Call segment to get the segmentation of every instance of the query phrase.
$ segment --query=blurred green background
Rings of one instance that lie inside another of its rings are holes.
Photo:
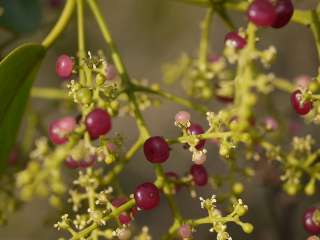
[[[161,68],[164,63],[174,60],[183,52],[196,56],[199,38],[199,24],[205,12],[203,8],[167,0],[99,0],[112,32],[132,76],[138,79],[146,78],[151,82],[159,82],[166,89],[178,95],[184,95],[179,84],[169,87],[161,83],[162,75]],[[275,240],[279,239],[301,240],[306,238],[301,222],[301,216],[304,208],[317,202],[317,195],[313,198],[288,198],[283,194],[278,194],[279,190],[277,186],[265,187],[259,176],[250,183],[246,183],[246,192],[243,199],[249,206],[249,214],[244,218],[255,225],[255,232],[249,236],[242,233],[238,226],[230,226],[233,239]],[[281,77],[291,79],[301,74],[316,76],[318,64],[315,46],[310,32],[304,27],[290,23],[286,28],[279,30],[265,30],[261,32],[261,46],[275,45],[278,51],[278,57],[271,70]],[[9,225],[0,229],[0,240],[30,240],[57,239],[60,235],[52,226],[59,217],[60,213],[50,207],[45,200],[38,199],[24,206],[9,219]],[[55,74],[55,59],[62,53],[75,55],[77,48],[76,26],[74,19],[63,35],[48,53],[36,81],[37,86],[59,87],[62,83]],[[48,1],[43,0],[41,4],[42,18],[40,26],[34,31],[20,35],[13,34],[4,29],[0,31],[1,55],[3,55],[21,42],[35,41],[39,42],[49,30],[62,9],[49,7]],[[173,123],[173,115],[182,108],[172,103],[165,102],[159,107],[149,108],[144,114],[153,135],[162,135],[168,137],[176,137],[178,132]],[[139,182],[154,179],[152,166],[145,163],[140,150],[137,155],[120,176],[120,181],[126,193],[130,193]],[[141,226],[147,223],[155,240],[171,225],[170,212],[164,200],[160,207],[153,211],[140,214],[134,225]],[[107,48],[89,11],[86,17],[87,48],[94,53],[101,48],[107,53]],[[187,191],[181,191],[175,198],[185,217],[196,217],[205,216],[201,209],[198,199],[191,199]],[[190,154],[177,145],[173,150],[170,160],[165,165],[165,169],[174,170],[181,174],[189,170]],[[134,122],[128,116],[114,120],[114,132],[118,132],[125,137],[125,147],[129,147],[137,135]],[[213,52],[218,54],[222,52],[224,35],[228,32],[221,21],[215,17],[211,32],[210,46]],[[67,110],[62,108],[57,109],[56,105],[45,100],[34,100],[35,108],[43,112],[43,121],[48,122],[56,116],[66,114]],[[274,94],[271,106],[280,111],[285,119],[295,119],[295,115],[288,106],[288,93]],[[218,156],[216,146],[208,145],[209,152],[207,166],[211,175],[226,170],[222,160]],[[195,239],[215,239],[215,236],[209,233],[209,226],[202,226],[195,234]],[[246,23],[245,14],[231,13],[237,27],[244,27]],[[295,1],[296,8],[306,8],[314,6],[317,0]],[[199,196],[209,196],[216,193],[208,187],[199,190]],[[205,117],[193,112],[193,119],[203,124],[206,122]],[[213,100],[207,104],[214,110],[224,106]],[[265,167],[260,174],[270,174]]]

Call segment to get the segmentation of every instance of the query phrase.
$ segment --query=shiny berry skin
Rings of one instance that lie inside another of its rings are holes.
[[[226,34],[225,39],[225,44],[228,46],[232,47],[236,49],[241,49],[245,47],[247,43],[246,39],[241,36],[236,32],[230,32]]]
[[[276,13],[275,8],[270,0],[254,0],[250,5],[247,11],[247,15],[249,20],[257,26],[260,27],[268,27],[272,26],[272,25],[276,19]]]
[[[168,179],[170,181],[175,181],[179,179],[179,175],[176,173],[172,171],[168,171],[170,172],[166,172],[165,175]],[[175,183],[175,190],[176,192],[180,191],[181,187],[179,184]]]
[[[159,136],[153,136],[146,140],[144,144],[144,154],[147,160],[152,163],[162,163],[166,161],[169,157],[169,150],[170,152],[169,146],[165,140],[165,139]]]
[[[189,133],[193,135],[197,135],[205,133],[204,132],[203,128],[198,124],[194,123],[192,123],[188,129]],[[204,140],[200,140],[198,144],[196,145],[196,149],[198,150],[202,150],[204,147],[206,141]]]
[[[145,210],[149,210],[155,208],[159,204],[160,200],[160,193],[158,189],[153,183],[147,182],[138,186],[135,191],[134,196],[136,203],[137,207],[140,209]]]
[[[120,223],[123,224],[129,224],[131,221],[132,220],[130,215],[128,213],[124,212],[122,212],[118,217]],[[125,197],[121,197],[117,198],[112,201],[112,205],[117,208],[126,203],[129,200]]]
[[[90,155],[88,156],[84,159],[80,161],[79,162],[79,167],[82,168],[87,168],[93,166],[96,162],[97,160],[97,156],[95,155]]]
[[[293,15],[294,11],[294,7],[291,0],[278,0],[275,6],[276,17],[272,25],[273,28],[281,28],[288,24],[290,20]]]
[[[186,111],[179,111],[175,116],[175,122],[178,123],[182,124],[186,124],[190,121],[191,117],[190,113]]]
[[[74,62],[69,56],[64,54],[64,55],[59,56],[56,62],[56,71],[57,75],[63,79],[66,79],[71,77],[73,68],[74,66]]]
[[[112,126],[111,119],[110,115],[104,110],[99,108],[96,108],[87,115],[85,121],[86,128],[89,133],[90,137],[94,140],[105,134],[106,134],[110,131]]]
[[[314,213],[319,209],[315,208],[310,208],[306,210],[304,214],[303,219],[304,228],[308,233],[313,234],[320,234],[320,223],[315,222],[314,219]]]
[[[64,165],[70,169],[77,169],[79,166],[79,161],[75,160],[72,156],[69,155],[65,161],[64,163],[66,164]]]
[[[50,123],[49,128],[49,137],[52,143],[55,144],[63,144],[67,142],[68,138],[68,134],[69,134],[75,129],[76,125],[76,120],[72,117],[65,117],[54,121]]]
[[[183,239],[188,239],[192,237],[192,229],[190,225],[188,224],[184,224],[180,226],[178,230],[178,235]]]
[[[302,101],[302,92],[299,90],[295,90],[291,95],[291,103],[297,114],[298,113],[300,115],[305,115],[310,112],[313,107],[313,105],[311,101]]]
[[[198,186],[203,186],[207,184],[208,180],[208,175],[206,170],[204,166],[203,165],[199,165],[195,164],[191,166],[190,170],[190,174],[192,175],[194,183]]]

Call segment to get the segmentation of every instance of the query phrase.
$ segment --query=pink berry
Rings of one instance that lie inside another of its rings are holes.
[[[249,20],[257,26],[260,27],[268,27],[272,26],[272,25],[276,19],[276,13],[275,8],[271,2],[270,0],[254,0],[250,5],[247,11],[247,15]]]
[[[95,164],[97,160],[97,156],[95,155],[90,155],[88,156],[84,159],[80,161],[79,162],[79,167],[82,168],[86,168],[91,167]]]
[[[294,11],[294,7],[291,0],[279,0],[276,2],[275,9],[276,16],[275,20],[272,25],[273,28],[281,28],[288,24],[290,20],[293,15]]]
[[[221,56],[217,54],[210,54],[208,57],[208,62],[213,63],[217,63],[221,58]]]
[[[50,123],[49,128],[49,137],[53,144],[62,144],[66,143],[68,139],[68,135],[74,130],[76,126],[76,122],[74,118],[72,117],[65,117],[54,121]]]
[[[307,89],[311,81],[311,77],[307,75],[301,75],[295,78],[295,80],[296,86],[304,89]]]
[[[110,115],[104,110],[99,108],[96,108],[87,115],[85,121],[86,128],[90,135],[91,139],[95,140],[101,136],[106,134],[110,131],[112,126],[111,119]]]
[[[196,135],[203,134],[204,132],[203,128],[198,124],[194,123],[191,123],[190,128],[189,126],[188,130],[191,135]],[[204,140],[200,140],[198,144],[196,145],[196,149],[198,150],[202,150],[204,147],[206,141]]]
[[[189,120],[190,122],[191,117],[190,113],[186,111],[179,111],[175,116],[175,122],[182,124],[184,124],[188,123]]]
[[[206,154],[202,153],[203,154],[198,154],[194,160],[194,163],[198,165],[200,165],[204,164],[204,163],[207,159],[207,158]]]
[[[184,239],[188,239],[192,237],[192,229],[190,225],[188,224],[183,224],[183,226],[182,224],[178,230],[178,233],[181,238]]]
[[[208,180],[208,175],[206,170],[204,166],[203,165],[199,165],[195,164],[191,166],[190,170],[190,174],[192,175],[194,183],[198,186],[203,186],[207,184]]]
[[[107,80],[111,80],[115,79],[117,75],[117,71],[114,65],[110,64],[107,65],[106,74],[106,78]]]
[[[177,181],[179,179],[179,175],[176,173],[172,171],[168,171],[170,172],[166,172],[165,174],[169,181]],[[175,190],[176,192],[180,191],[181,187],[179,184],[175,183]]]
[[[153,183],[147,182],[138,186],[135,191],[134,196],[136,203],[137,207],[143,210],[149,210],[155,208],[159,204],[160,200],[160,193],[158,189]]]
[[[79,161],[76,161],[73,157],[69,155],[65,161],[65,166],[71,169],[75,169],[79,167]]]
[[[153,136],[155,137],[151,137],[145,141],[144,146],[144,154],[147,160],[152,163],[162,163],[166,161],[169,157],[169,146],[165,140],[165,139],[159,136]]]
[[[313,107],[313,105],[311,101],[303,101],[303,99],[302,92],[299,90],[295,90],[291,95],[291,103],[296,112],[300,115],[305,115],[310,112]]]
[[[129,224],[131,221],[132,220],[129,214],[125,212],[122,212],[118,217],[119,220],[121,224]],[[129,200],[125,197],[121,197],[117,198],[112,201],[112,205],[117,208],[126,203]]]
[[[270,131],[274,131],[274,130],[278,129],[278,123],[274,118],[270,117],[266,117],[264,120],[264,125],[266,129]]]
[[[236,32],[230,32],[226,34],[225,39],[225,44],[228,46],[232,47],[236,49],[241,49],[245,47],[247,43],[246,39],[241,36]]]
[[[70,78],[72,74],[73,66],[74,68],[74,63],[72,59],[67,55],[62,55],[60,56],[59,56],[56,62],[56,72],[58,76],[64,79]]]
[[[320,223],[316,221],[315,216],[314,214],[318,211],[320,211],[316,208],[310,208],[306,210],[303,217],[303,221],[304,227],[307,232],[311,234],[320,234]]]

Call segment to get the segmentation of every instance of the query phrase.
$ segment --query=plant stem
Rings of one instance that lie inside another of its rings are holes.
[[[174,102],[181,105],[199,112],[204,113],[208,112],[209,110],[206,106],[194,103],[193,102],[181,97],[179,97],[164,91],[163,90],[153,89],[149,87],[135,84],[133,90],[136,92],[144,92],[156,95],[158,95],[166,99]]]
[[[61,34],[66,27],[70,20],[75,8],[76,0],[67,0],[67,1],[63,10],[60,17],[55,25],[51,31],[42,42],[42,45],[46,48],[50,48],[52,45]]]
[[[209,37],[209,31],[212,21],[214,11],[213,7],[210,7],[207,11],[206,15],[204,19],[201,23],[201,31],[202,29],[201,36],[199,50],[199,66],[200,70],[205,71],[207,66],[208,47]]]
[[[31,96],[35,98],[39,98],[51,100],[70,100],[71,98],[63,91],[59,89],[51,88],[37,87],[33,87],[31,91]]]

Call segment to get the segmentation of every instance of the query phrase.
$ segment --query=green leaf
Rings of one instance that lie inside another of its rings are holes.
[[[30,44],[26,44],[15,49],[0,62],[0,173],[4,170],[11,150],[16,141],[20,124],[27,104],[30,91],[40,64],[46,52],[44,47],[40,45]]]
[[[0,17],[0,26],[11,31],[18,33],[26,33],[34,31],[39,27],[41,20],[41,8],[39,0],[0,0],[0,7],[3,8],[3,13]]]

